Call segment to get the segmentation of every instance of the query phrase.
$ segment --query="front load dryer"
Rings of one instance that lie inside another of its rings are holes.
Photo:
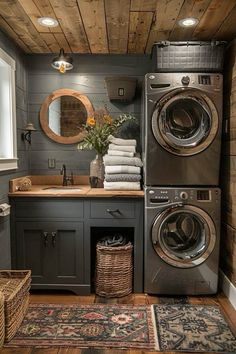
[[[145,246],[144,291],[151,294],[182,295],[212,294],[217,293],[220,232],[220,189],[216,188],[170,188],[146,187],[145,192]]]
[[[144,144],[143,149],[144,171],[144,184],[150,186],[160,186],[164,185],[183,186],[197,185],[214,186],[219,185],[219,171],[221,144],[222,106],[222,74],[180,73],[152,73],[145,76],[144,102],[145,113]]]

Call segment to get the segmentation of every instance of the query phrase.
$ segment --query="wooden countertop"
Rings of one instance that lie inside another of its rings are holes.
[[[143,197],[144,193],[141,189],[140,191],[128,190],[106,190],[102,188],[92,188],[88,185],[79,185],[78,188],[82,190],[68,189],[64,190],[58,189],[58,184],[55,189],[50,189],[53,186],[41,185],[33,185],[29,191],[19,191],[9,192],[9,197],[77,197],[75,198],[82,197],[91,197],[89,198],[98,197]],[[50,188],[46,189],[45,188]]]
[[[9,181],[9,196],[12,197],[77,197],[75,198],[82,197],[125,197],[143,197],[145,193],[141,190],[139,191],[129,190],[106,190],[102,188],[91,188],[89,184],[89,180],[88,176],[74,176],[75,185],[66,187],[62,187],[62,176],[58,175],[53,176],[49,175],[38,176],[34,175],[35,176],[25,176],[16,178]],[[18,191],[19,186],[25,178],[30,179],[32,184],[29,191]]]

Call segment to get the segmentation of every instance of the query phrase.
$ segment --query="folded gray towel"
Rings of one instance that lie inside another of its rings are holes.
[[[108,141],[109,141],[114,144],[122,146],[136,146],[137,143],[135,139],[125,139],[117,138],[111,135],[108,136]]]
[[[121,145],[123,146],[112,144],[113,143],[109,144],[109,149],[112,150],[121,151],[134,152],[136,151],[136,147],[134,146],[127,146]]]
[[[108,149],[107,153],[109,154],[107,155],[114,156],[123,156],[130,157],[134,157],[134,152],[123,151],[117,150],[112,150]]]
[[[105,181],[110,182],[117,182],[122,181],[133,182],[137,182],[141,180],[141,175],[139,174],[105,174]]]
[[[105,173],[110,174],[140,174],[141,172],[141,168],[136,166],[119,165],[115,165],[113,166],[105,166]]]
[[[104,181],[104,189],[107,190],[139,190],[141,189],[140,184],[140,182],[108,182]]]
[[[103,159],[105,166],[112,165],[125,165],[142,167],[143,165],[141,159],[138,157],[127,157],[115,156],[105,155],[103,158]]]

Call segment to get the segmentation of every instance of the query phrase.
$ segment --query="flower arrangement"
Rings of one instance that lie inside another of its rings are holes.
[[[104,155],[107,151],[109,143],[108,136],[113,134],[117,132],[119,127],[125,122],[131,120],[135,120],[136,118],[129,114],[121,114],[116,118],[112,118],[109,113],[106,109],[99,109],[94,112],[94,117],[88,117],[85,125],[83,126],[85,135],[83,141],[78,144],[78,149],[81,150],[87,149],[89,150],[96,149],[97,154]]]

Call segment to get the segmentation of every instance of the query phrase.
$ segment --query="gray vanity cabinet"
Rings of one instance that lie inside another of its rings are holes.
[[[12,263],[14,268],[21,269],[31,269],[32,275],[32,289],[62,289],[71,290],[76,293],[85,294],[90,292],[90,285],[84,283],[84,201],[67,198],[11,198],[12,209],[11,222],[12,246]]]
[[[32,269],[32,289],[62,289],[71,290],[78,294],[89,294],[94,285],[96,250],[96,243],[105,235],[119,232],[124,233],[133,244],[133,264],[134,268],[133,281],[133,292],[143,292],[143,198],[124,198],[120,197],[93,198],[87,197],[83,198],[57,197],[11,197],[11,233],[12,267],[18,269]]]

